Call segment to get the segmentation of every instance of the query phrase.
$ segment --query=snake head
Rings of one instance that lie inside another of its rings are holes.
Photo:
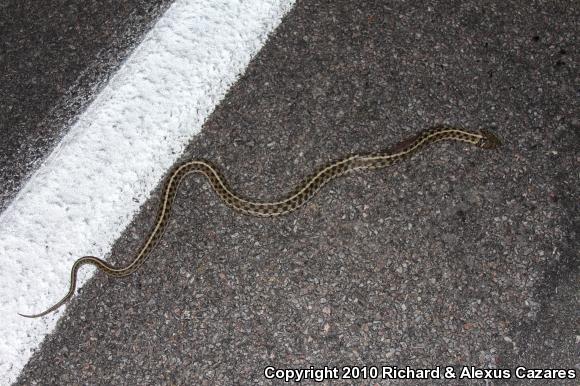
[[[478,131],[482,137],[477,144],[480,147],[486,149],[494,149],[500,146],[501,146],[502,142],[500,140],[494,133],[489,130],[485,129],[482,129]]]

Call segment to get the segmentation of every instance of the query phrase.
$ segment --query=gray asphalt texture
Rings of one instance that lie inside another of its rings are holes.
[[[26,181],[59,141],[81,111],[87,106],[132,49],[172,1],[166,0],[74,0],[0,0],[0,187],[0,211],[4,209]]]
[[[464,2],[397,2],[299,1],[192,143],[183,159],[206,157],[221,167],[233,187],[247,196],[266,199],[282,196],[319,165],[348,153],[381,150],[426,128],[445,123],[473,129],[493,126],[505,144],[495,152],[459,144],[438,144],[406,162],[381,171],[362,173],[336,180],[300,211],[277,219],[259,219],[236,214],[222,204],[201,177],[191,177],[180,189],[169,229],[144,269],[124,281],[98,274],[85,286],[19,378],[17,384],[202,384],[272,384],[263,377],[264,366],[307,368],[311,366],[474,366],[482,368],[579,368],[578,164],[579,160],[577,5],[571,2],[468,1]],[[114,247],[112,261],[127,263],[150,229],[159,200],[160,187]],[[512,379],[509,384],[574,384],[578,381],[519,381]],[[415,384],[415,382],[338,381],[331,384]],[[502,384],[509,381],[455,381],[448,384]]]

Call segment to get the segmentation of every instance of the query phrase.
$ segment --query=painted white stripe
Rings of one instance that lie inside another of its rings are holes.
[[[293,6],[294,0],[177,0],[169,9],[87,110],[80,117],[60,144],[0,217],[0,384],[7,384],[14,381],[35,348],[55,326],[57,316],[31,320],[18,317],[17,312],[31,313],[41,311],[64,295],[68,285],[69,269],[77,257],[89,254],[100,256],[108,254],[112,245],[129,223],[165,172],[176,160],[194,134],[199,132],[202,124],[284,15]],[[80,280],[81,285],[88,278],[86,273]]]

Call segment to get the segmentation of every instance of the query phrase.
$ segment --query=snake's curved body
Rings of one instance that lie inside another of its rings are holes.
[[[353,171],[363,169],[367,170],[387,167],[411,156],[427,145],[444,140],[451,140],[465,142],[487,149],[493,149],[501,143],[494,134],[487,130],[472,132],[450,127],[438,127],[423,132],[412,138],[398,144],[391,150],[380,153],[361,155],[352,155],[329,164],[322,168],[285,197],[277,201],[269,202],[261,202],[246,200],[232,191],[218,169],[204,160],[191,160],[178,165],[169,176],[164,186],[160,208],[152,230],[133,260],[125,267],[116,267],[97,257],[87,256],[78,259],[72,266],[69,291],[61,300],[45,311],[37,314],[20,316],[32,318],[41,317],[57,309],[70,299],[75,292],[78,269],[90,263],[111,277],[124,277],[132,274],[141,267],[162,236],[169,219],[173,202],[180,182],[190,173],[200,173],[206,176],[213,189],[226,205],[238,211],[251,216],[272,217],[287,214],[304,205],[324,186],[330,181],[340,176]]]

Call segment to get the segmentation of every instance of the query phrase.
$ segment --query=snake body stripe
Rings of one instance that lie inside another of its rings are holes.
[[[471,132],[451,127],[437,127],[420,133],[414,137],[403,141],[390,150],[379,153],[363,155],[355,154],[328,164],[298,186],[294,191],[278,201],[262,202],[244,199],[229,188],[227,182],[217,168],[203,160],[192,160],[179,164],[170,174],[163,188],[161,204],[153,227],[144,243],[132,261],[124,267],[116,267],[95,256],[84,256],[75,261],[71,269],[70,285],[67,293],[60,301],[41,313],[29,315],[19,314],[25,317],[32,318],[41,317],[59,308],[73,296],[75,291],[78,271],[81,267],[88,264],[93,265],[111,277],[124,277],[132,274],[141,267],[162,236],[167,226],[178,187],[184,178],[192,173],[201,173],[207,178],[212,188],[226,205],[244,214],[262,217],[273,217],[287,214],[301,207],[307,202],[323,187],[330,181],[345,174],[361,169],[365,170],[383,168],[410,157],[427,145],[444,140],[451,140],[465,142],[486,149],[494,149],[502,143],[491,131],[483,129],[477,132]]]

